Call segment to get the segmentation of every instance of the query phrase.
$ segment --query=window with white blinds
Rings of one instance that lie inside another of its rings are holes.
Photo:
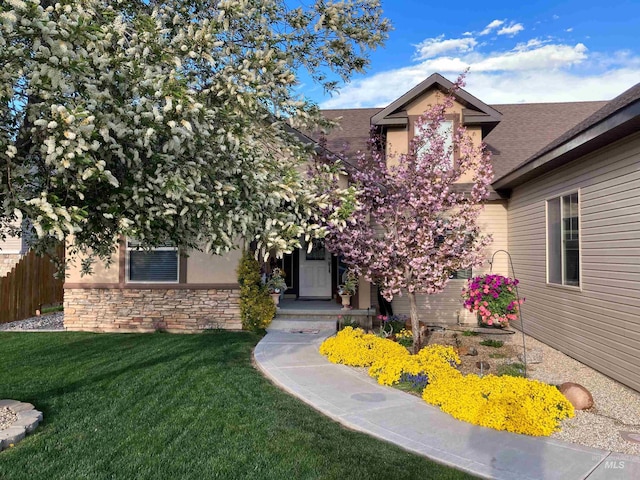
[[[154,248],[150,250],[144,250],[140,249],[140,243],[134,240],[127,239],[127,281],[132,282],[177,283],[179,280],[179,255],[176,246],[167,245]]]

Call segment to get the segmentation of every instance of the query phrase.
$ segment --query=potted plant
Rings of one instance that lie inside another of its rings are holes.
[[[347,271],[343,278],[344,283],[338,286],[338,293],[342,299],[343,310],[346,310],[350,308],[351,297],[356,294],[358,283],[358,279],[356,275],[351,271]]]
[[[278,308],[280,296],[286,291],[287,287],[286,282],[284,278],[282,270],[279,268],[274,268],[271,273],[266,283],[266,286],[273,300],[274,303]]]
[[[518,280],[494,274],[478,276],[468,280],[467,286],[463,290],[462,294],[464,301],[464,307],[468,310],[477,314],[479,326],[488,326],[500,328],[509,327],[509,322],[518,319],[519,305],[523,303],[524,299],[518,300],[516,293]]]

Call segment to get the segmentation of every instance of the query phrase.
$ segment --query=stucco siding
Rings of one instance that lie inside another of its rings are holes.
[[[186,278],[184,283],[189,284],[209,285],[224,284],[237,284],[237,269],[241,253],[240,248],[220,255],[215,255],[198,251],[190,251],[187,256],[180,257],[180,263],[186,262]],[[91,285],[98,285],[104,287],[104,285],[118,285],[125,277],[126,269],[125,262],[121,263],[121,254],[120,247],[117,247],[112,258],[109,266],[100,260],[96,259],[92,267],[92,274],[83,276],[80,271],[81,265],[81,259],[79,258],[67,266],[67,284],[73,284],[75,288],[80,285],[84,288],[92,288]],[[121,268],[125,269],[121,273]],[[171,288],[168,283],[167,288]]]
[[[67,261],[66,266],[66,278],[65,282],[68,284],[117,284],[119,280],[119,264],[118,264],[119,250],[117,247],[110,265],[96,258],[92,266],[92,273],[88,275],[83,275],[81,270],[83,257],[75,258]],[[68,259],[71,257],[67,254]]]
[[[640,247],[640,135],[637,134],[520,186],[513,191],[509,205],[509,249],[514,261],[517,276],[520,280],[520,294],[527,298],[522,310],[526,331],[537,338],[635,389],[640,390]],[[580,189],[580,222],[581,288],[546,285],[546,200]]]
[[[225,284],[230,284],[237,283],[237,271],[242,251],[238,249],[219,255],[197,251],[190,252],[187,261],[187,283],[192,284],[214,284],[218,283]]]

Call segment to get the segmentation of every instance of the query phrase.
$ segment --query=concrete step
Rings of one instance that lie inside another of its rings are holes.
[[[311,318],[320,320],[321,319],[336,319],[340,316],[347,317],[345,316],[358,317],[366,317],[368,314],[367,310],[340,310],[336,309],[332,310],[319,310],[282,308],[277,310],[276,318]],[[369,313],[370,317],[373,313]]]
[[[276,316],[267,329],[268,332],[282,331],[287,332],[301,332],[332,331],[336,331],[337,318],[327,318],[323,319],[307,318],[280,318]]]

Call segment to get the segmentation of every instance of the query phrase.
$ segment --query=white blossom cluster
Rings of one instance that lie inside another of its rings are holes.
[[[76,248],[107,258],[120,235],[134,236],[147,246],[168,243],[220,252],[233,247],[237,238],[255,239],[264,250],[291,251],[301,236],[322,235],[320,211],[322,196],[314,181],[305,178],[300,167],[311,156],[311,148],[291,133],[291,126],[310,128],[321,121],[317,108],[294,95],[297,69],[305,69],[326,88],[334,87],[334,77],[346,78],[367,66],[367,51],[383,42],[389,27],[381,15],[377,0],[317,1],[307,8],[290,9],[284,0],[155,1],[62,0],[56,3],[36,0],[5,0],[0,5],[0,157],[0,223],[10,223],[19,212],[32,223],[39,240],[75,238]]]

